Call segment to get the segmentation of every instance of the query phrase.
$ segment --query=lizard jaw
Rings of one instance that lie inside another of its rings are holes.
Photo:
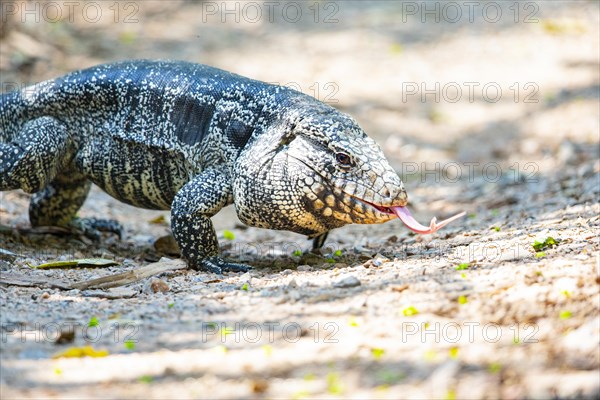
[[[393,209],[394,206],[386,206],[375,204],[352,195],[348,195],[352,198],[356,200],[361,203],[365,204],[371,207],[384,214],[388,214],[392,216],[397,216]]]

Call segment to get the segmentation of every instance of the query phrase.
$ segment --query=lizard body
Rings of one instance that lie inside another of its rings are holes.
[[[0,190],[22,189],[33,194],[29,210],[31,225],[75,226],[94,235],[99,230],[119,231],[112,221],[74,218],[84,201],[92,182],[120,201],[144,208],[170,210],[172,232],[190,266],[208,271],[245,270],[245,266],[228,262],[218,257],[218,243],[210,217],[229,204],[233,204],[241,221],[249,226],[292,231],[314,237],[316,247],[322,244],[329,230],[351,223],[382,223],[396,217],[390,208],[406,206],[407,198],[402,182],[387,161],[379,146],[369,138],[352,118],[313,98],[291,89],[246,78],[208,66],[178,61],[157,61],[139,60],[102,65],[79,71],[0,96]]]

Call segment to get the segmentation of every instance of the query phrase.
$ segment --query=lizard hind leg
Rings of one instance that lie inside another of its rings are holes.
[[[69,139],[66,127],[54,118],[48,117],[41,117],[25,123],[9,141],[0,143],[0,191],[21,189],[29,193],[34,193],[41,190],[51,182],[65,163],[68,162]]]
[[[121,239],[123,228],[117,221],[104,219],[88,218],[79,218],[75,215],[84,202],[92,185],[82,174],[69,169],[69,173],[62,173],[58,176],[40,192],[35,193],[32,197],[29,208],[29,216],[32,226],[61,226],[78,230],[86,236],[96,240],[100,238],[100,231],[116,233]]]
[[[99,230],[113,232],[121,236],[122,229],[118,223],[110,220],[80,219],[74,216],[85,200],[90,189],[90,182],[81,174],[68,167],[72,161],[72,148],[69,135],[65,125],[52,117],[44,116],[26,122],[15,134],[8,135],[4,131],[0,145],[0,191],[21,189],[29,193],[35,193],[30,201],[29,214],[32,226],[58,226],[74,228],[93,238],[99,238]]]

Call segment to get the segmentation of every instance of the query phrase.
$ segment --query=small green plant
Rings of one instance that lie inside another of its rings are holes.
[[[267,344],[262,346],[263,351],[266,357],[270,357],[272,355],[273,349],[271,345],[270,345]]]
[[[329,373],[328,373],[326,378],[327,384],[327,391],[331,394],[337,395],[341,395],[343,392],[342,386],[341,386],[339,374],[335,372],[331,372]]]
[[[459,271],[461,270],[465,270],[469,268],[470,267],[470,263],[460,263],[455,269]]]
[[[298,400],[306,398],[310,396],[311,394],[310,392],[305,390],[301,390],[293,394],[292,397],[293,400]]]
[[[405,377],[405,373],[396,369],[385,368],[375,372],[376,379],[382,382],[386,385],[394,384],[400,381]]]
[[[138,381],[142,383],[146,383],[148,384],[153,382],[153,377],[149,375],[143,375],[138,378]]]
[[[371,351],[372,356],[377,360],[378,360],[384,355],[385,351],[384,349],[380,348],[372,348]]]
[[[96,316],[92,316],[89,321],[88,323],[88,327],[95,327],[99,325],[99,322]]]
[[[463,295],[460,295],[458,298],[458,303],[462,305],[467,303],[468,301],[467,297]]]
[[[235,333],[235,329],[225,326],[221,328],[219,332],[221,335],[221,337],[225,337],[228,335],[233,334]]]
[[[304,380],[307,381],[314,381],[316,379],[316,375],[313,373],[308,373],[304,376]]]
[[[244,291],[248,291],[249,287],[248,283],[244,283],[241,287],[240,289]]]
[[[234,240],[235,238],[235,234],[232,232],[228,230],[224,230],[223,235],[226,240]]]
[[[559,313],[559,317],[561,320],[565,320],[571,318],[572,316],[572,315],[571,311],[565,310],[564,310]]]
[[[429,349],[425,351],[423,355],[424,359],[429,362],[435,361],[436,357],[437,359],[437,354],[435,350],[433,349]]]
[[[402,53],[403,49],[401,44],[396,42],[390,45],[389,48],[390,53],[395,54],[397,55]]]
[[[455,359],[459,358],[458,357],[459,352],[459,348],[457,347],[451,347],[449,350],[449,354],[450,358]]]
[[[536,239],[532,245],[533,249],[537,252],[542,252],[540,251],[547,249],[545,248],[550,248],[555,246],[559,244],[558,243],[553,237],[547,237],[543,242],[537,241]]]
[[[413,306],[409,306],[403,309],[403,315],[406,316],[413,316],[418,314],[420,312]]]
[[[124,345],[126,349],[131,351],[135,349],[135,341],[134,341],[130,339],[124,342]]]
[[[502,367],[502,365],[501,364],[497,362],[494,362],[488,365],[488,371],[493,374],[495,374],[501,371]]]

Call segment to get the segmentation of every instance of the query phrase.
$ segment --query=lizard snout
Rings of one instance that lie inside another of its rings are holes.
[[[406,191],[401,181],[400,185],[391,185],[389,184],[384,187],[382,194],[386,199],[385,204],[391,206],[406,206],[408,202],[408,196]]]
[[[381,201],[386,207],[405,206],[408,202],[408,196],[401,178],[395,173],[390,171],[382,176],[383,180],[383,184],[379,193],[382,197]]]

